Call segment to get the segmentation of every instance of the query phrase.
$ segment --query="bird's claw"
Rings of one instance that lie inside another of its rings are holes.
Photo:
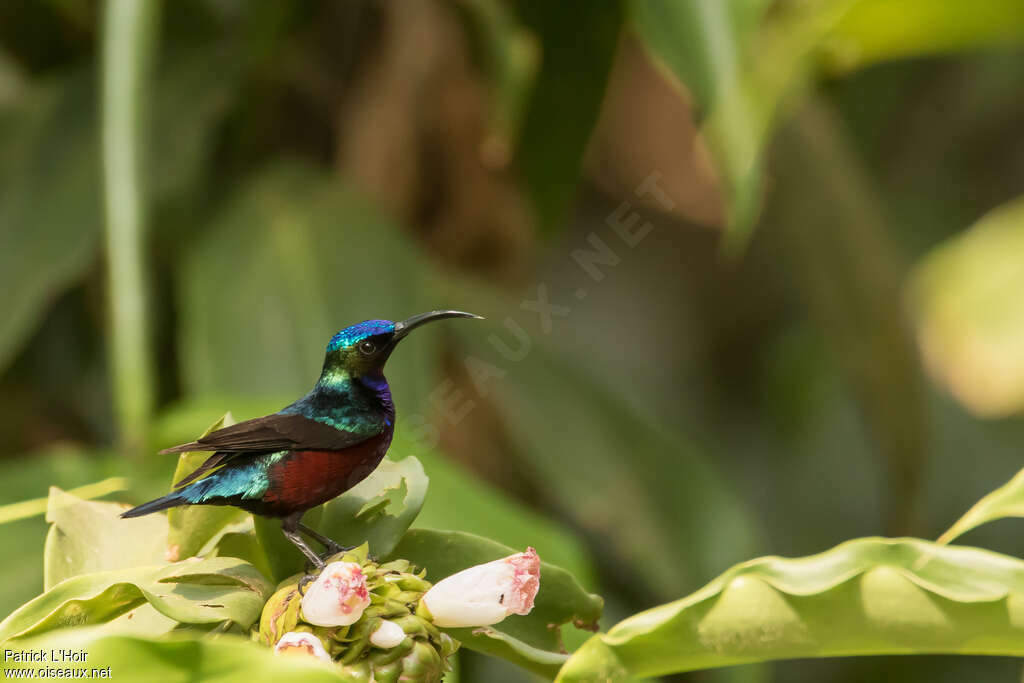
[[[309,584],[315,581],[319,574],[308,573],[299,580],[297,587],[297,590],[300,596],[304,597],[306,588]]]
[[[316,561],[309,559],[305,562],[304,569],[307,576],[313,576],[314,578],[327,566],[324,560],[324,556],[318,556]]]

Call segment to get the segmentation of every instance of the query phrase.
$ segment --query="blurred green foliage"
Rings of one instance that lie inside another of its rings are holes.
[[[148,107],[146,275],[152,291],[148,329],[157,382],[149,451],[191,438],[228,409],[240,420],[276,409],[309,387],[330,333],[361,318],[399,318],[438,306],[487,314],[489,327],[425,331],[388,364],[400,418],[392,458],[417,455],[433,485],[417,525],[480,533],[517,548],[528,543],[608,598],[609,625],[628,613],[684,595],[754,553],[808,554],[856,536],[886,533],[935,537],[984,493],[1020,470],[1022,387],[1017,246],[1022,228],[1024,13],[1013,0],[704,0],[604,2],[581,8],[556,3],[449,0],[396,5],[371,2],[244,3],[191,0],[164,6]],[[0,502],[15,502],[119,474],[132,475],[134,500],[165,490],[175,462],[146,453],[109,454],[119,429],[112,410],[102,243],[102,168],[98,127],[101,4],[17,0],[0,8],[0,433]],[[770,680],[1010,680],[1020,667],[1007,659],[876,659],[726,670],[701,676]],[[42,590],[43,518],[3,525],[9,552],[0,561],[0,614]],[[1011,521],[971,531],[967,539],[1021,557],[1024,547]],[[468,657],[461,668],[464,680],[516,680],[520,674]],[[671,205],[643,197],[638,188],[655,171]],[[628,220],[654,227],[632,246],[615,231]],[[685,116],[667,126],[656,115],[661,91]],[[576,257],[606,245],[598,280]],[[644,170],[634,179],[604,161],[611,157]],[[722,214],[726,237],[695,219]],[[535,312],[542,297],[559,307],[547,322]],[[686,194],[709,177],[718,196]],[[602,116],[614,102],[625,103],[625,120]]]

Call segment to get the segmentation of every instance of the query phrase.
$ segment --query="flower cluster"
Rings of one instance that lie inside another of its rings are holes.
[[[308,656],[337,663],[356,680],[402,680],[439,681],[448,667],[448,658],[460,645],[439,628],[483,626],[497,623],[511,614],[529,614],[539,587],[539,558],[533,549],[460,571],[431,586],[423,571],[416,573],[407,561],[401,560],[380,564],[368,559],[366,545],[338,557],[324,568],[313,582],[300,591],[298,578],[286,582],[265,605],[260,626],[260,639],[280,654]]]

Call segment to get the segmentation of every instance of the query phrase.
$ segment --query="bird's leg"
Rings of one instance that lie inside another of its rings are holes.
[[[297,530],[312,538],[325,547],[326,551],[325,555],[330,556],[351,550],[352,546],[343,546],[308,526],[299,522],[297,525]]]
[[[286,538],[294,544],[312,563],[317,570],[322,570],[325,564],[321,558],[312,550],[299,533],[299,528],[302,526],[300,522],[302,513],[297,513],[284,518],[282,522],[282,531]]]

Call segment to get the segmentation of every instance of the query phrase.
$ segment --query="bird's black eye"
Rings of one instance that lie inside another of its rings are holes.
[[[371,341],[362,341],[358,346],[359,351],[364,355],[368,356],[373,354],[376,350],[376,345]]]

